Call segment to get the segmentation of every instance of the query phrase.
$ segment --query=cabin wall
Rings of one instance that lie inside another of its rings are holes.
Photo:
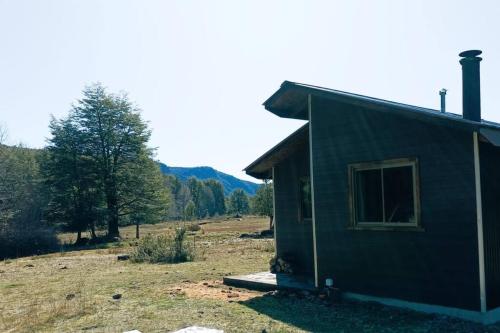
[[[500,306],[500,149],[489,144],[481,142],[479,150],[480,152],[481,176],[483,219],[483,227],[485,255],[485,277],[486,287],[487,309],[489,310]]]
[[[306,142],[299,150],[275,166],[273,179],[275,195],[275,215],[276,235],[277,255],[285,259],[290,260],[293,265],[295,273],[310,276],[314,274],[312,228],[311,221],[299,221],[299,209],[300,205],[299,196],[299,178],[309,175],[309,150]]]
[[[426,122],[404,118],[396,115],[333,102],[315,97],[312,101],[312,131],[314,187],[319,284],[323,285],[325,278],[333,277],[335,285],[342,290],[368,295],[475,310],[480,310],[477,235],[474,174],[473,141],[472,133]],[[350,217],[348,174],[348,164],[402,158],[416,158],[418,162],[420,178],[421,225],[424,231],[405,231],[355,230],[347,228]]]

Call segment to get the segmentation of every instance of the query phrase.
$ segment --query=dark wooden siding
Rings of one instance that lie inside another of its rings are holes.
[[[493,146],[487,143],[480,143],[481,178],[483,213],[483,227],[485,254],[485,268],[486,288],[487,306],[488,310],[495,308],[500,306],[500,149]]]
[[[396,115],[368,110],[316,98],[312,102],[312,128],[314,183],[319,279],[321,285],[326,277],[332,277],[336,285],[343,290],[376,296],[476,310],[480,309],[473,147],[472,133],[408,119]],[[420,178],[421,222],[424,231],[395,231],[351,230],[347,228],[350,215],[348,199],[348,164],[399,158],[418,158]]]
[[[306,141],[302,147],[290,157],[275,166],[275,177],[274,181],[276,201],[275,213],[277,254],[279,256],[292,261],[296,273],[311,276],[314,274],[312,229],[311,221],[299,221],[299,177],[309,176],[309,151]]]

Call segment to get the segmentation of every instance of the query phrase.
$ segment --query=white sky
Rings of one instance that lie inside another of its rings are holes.
[[[60,117],[66,115],[71,103],[81,96],[85,84],[100,81],[112,91],[125,90],[143,111],[143,116],[153,128],[152,145],[159,147],[157,157],[166,164],[176,166],[208,165],[241,178],[250,179],[240,170],[301,125],[299,121],[279,118],[264,110],[261,104],[286,80],[308,83],[426,107],[439,108],[438,89],[448,88],[447,110],[461,114],[461,71],[458,53],[467,49],[482,48],[484,60],[481,64],[483,118],[500,122],[500,42],[500,2],[494,1],[174,1],[94,1],[0,0],[0,120],[9,130],[10,143],[22,142],[31,147],[44,147],[50,114]]]

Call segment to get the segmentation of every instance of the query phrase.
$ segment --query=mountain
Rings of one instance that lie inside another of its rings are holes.
[[[252,182],[239,179],[233,176],[219,171],[207,166],[193,167],[174,167],[168,166],[164,163],[160,163],[160,168],[163,173],[167,175],[171,174],[177,176],[181,181],[185,181],[190,177],[195,177],[201,180],[210,179],[215,179],[223,184],[226,196],[236,189],[239,188],[243,189],[248,195],[254,195],[259,186],[260,185]]]

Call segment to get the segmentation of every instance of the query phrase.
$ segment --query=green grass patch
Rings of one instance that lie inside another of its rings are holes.
[[[9,284],[6,284],[1,287],[4,289],[11,289],[24,286],[23,284],[19,283],[13,283]]]

